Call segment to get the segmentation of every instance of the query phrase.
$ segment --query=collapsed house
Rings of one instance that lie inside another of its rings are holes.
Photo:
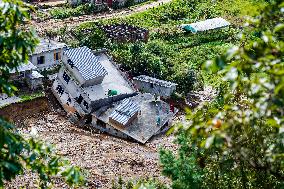
[[[208,19],[204,21],[200,21],[195,23],[189,24],[182,24],[181,27],[183,29],[186,31],[194,33],[200,32],[217,29],[223,28],[231,25],[230,24],[230,23],[224,19],[219,17],[218,18]]]
[[[66,50],[67,46],[66,44],[54,41],[47,39],[40,39],[40,43],[36,46],[35,50],[30,56],[30,62],[34,65],[40,70],[51,68],[55,66],[60,64],[61,58],[62,60],[63,51]]]
[[[29,60],[27,64],[24,63],[13,69],[9,71],[10,73],[10,80],[14,82],[18,82],[28,84],[28,87],[33,90],[36,89],[41,88],[43,83],[42,78],[43,80],[43,75],[36,71],[37,67],[32,64]]]
[[[170,123],[177,110],[172,108],[166,103],[160,100],[156,100],[152,94],[142,94],[137,91],[134,86],[120,70],[104,51],[96,54],[90,49],[86,47],[78,47],[80,48],[68,49],[63,53],[63,65],[59,72],[57,77],[53,84],[52,91],[63,107],[72,121],[79,122],[91,119],[92,126],[104,132],[120,137],[133,139],[139,142],[144,143]]]

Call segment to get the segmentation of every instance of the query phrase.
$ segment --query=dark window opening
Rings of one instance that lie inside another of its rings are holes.
[[[74,67],[74,63],[69,59],[67,61],[68,63],[71,67],[72,69]]]
[[[70,103],[71,103],[71,99],[70,97],[66,100]]]
[[[85,101],[83,101],[83,105],[87,108],[86,109],[90,108],[88,106],[88,103]]]
[[[77,111],[74,113],[77,118],[80,119],[82,118],[78,112]]]
[[[60,85],[58,85],[56,89],[61,96],[64,92],[64,90],[62,86]]]
[[[96,124],[101,127],[104,128],[106,128],[106,123],[98,119],[97,120]]]
[[[80,104],[83,100],[83,97],[81,95],[78,97],[76,97],[76,102]]]
[[[37,57],[37,64],[44,64],[44,61],[45,57],[43,56],[39,56],[41,57]]]
[[[60,58],[60,52],[56,52],[55,51],[54,56],[55,61],[58,61]]]
[[[150,87],[153,88],[154,88],[154,84],[152,83],[150,83]]]
[[[63,74],[63,79],[66,81],[67,85],[70,80],[70,75],[69,77],[65,71]]]

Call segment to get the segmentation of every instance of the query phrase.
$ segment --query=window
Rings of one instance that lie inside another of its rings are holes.
[[[66,81],[67,85],[70,80],[70,75],[69,77],[65,71],[63,74],[63,79]]]
[[[87,110],[88,108],[88,104],[84,99],[83,104],[86,108]]]
[[[80,104],[83,100],[83,98],[80,94],[80,96],[76,98],[77,103],[79,103]]]
[[[154,84],[152,83],[150,83],[150,87],[153,88],[154,88]]]
[[[74,113],[77,118],[80,119],[82,118],[78,112],[77,111]]]
[[[45,57],[43,56],[39,56],[41,57],[37,57],[37,64],[44,64],[45,62]]]
[[[60,60],[61,57],[60,54],[61,56],[60,52],[54,52],[54,60],[56,61]]]
[[[97,123],[96,124],[101,127],[105,129],[106,129],[106,123],[105,123],[102,121],[98,119],[97,118]]]
[[[71,67],[72,69],[74,67],[74,63],[69,59],[67,61],[68,63]]]
[[[61,85],[58,85],[56,89],[61,96],[64,92],[64,90]]]

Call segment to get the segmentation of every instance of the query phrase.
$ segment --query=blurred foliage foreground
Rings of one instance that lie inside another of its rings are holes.
[[[52,147],[36,140],[36,130],[32,128],[33,134],[25,137],[16,131],[14,126],[0,117],[0,188],[3,188],[5,181],[9,181],[13,179],[18,175],[22,174],[27,170],[37,173],[38,179],[37,187],[44,188],[48,188],[52,187],[52,177],[63,177],[70,186],[75,186],[82,183],[84,179],[78,168],[70,165],[69,162],[56,155],[56,153]],[[27,6],[20,1],[5,0],[0,2],[0,92],[5,93],[10,95],[17,90],[9,81],[9,70],[16,68],[21,64],[27,63],[29,53],[31,53],[38,41],[33,31],[23,30],[22,27],[24,21],[30,18],[29,12],[33,9]]]
[[[180,147],[177,155],[167,150],[161,150],[160,159],[163,169],[163,174],[172,178],[172,188],[284,188],[284,70],[284,1],[276,0],[271,2],[264,9],[261,15],[254,19],[249,20],[247,26],[241,35],[240,46],[229,49],[226,53],[215,60],[206,62],[204,68],[208,72],[221,75],[224,84],[219,89],[219,94],[214,102],[204,104],[193,112],[188,111],[187,124],[176,127],[178,131],[177,143]]]

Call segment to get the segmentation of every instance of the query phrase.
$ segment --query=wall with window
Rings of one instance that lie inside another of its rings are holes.
[[[91,101],[91,99],[86,95],[78,84],[78,82],[65,67],[62,67],[59,71],[58,75],[58,79],[67,90],[66,92],[67,92],[71,95],[84,111],[89,112],[91,111],[91,105],[90,107]]]
[[[68,92],[64,85],[58,80],[55,80],[52,87],[52,90],[55,96],[61,104],[62,106],[68,114],[72,115],[76,112],[81,116],[85,115],[85,110],[83,110],[79,104],[76,101]]]
[[[34,54],[30,56],[30,62],[36,66],[40,69],[49,68],[59,64],[62,58],[63,54],[63,52],[65,48],[62,49],[52,50],[45,52],[40,53],[38,54]]]
[[[176,87],[174,86],[170,87],[166,87],[155,84],[148,82],[146,82],[134,79],[133,81],[136,86],[140,91],[149,93],[154,94],[165,97],[169,97],[176,89]]]

